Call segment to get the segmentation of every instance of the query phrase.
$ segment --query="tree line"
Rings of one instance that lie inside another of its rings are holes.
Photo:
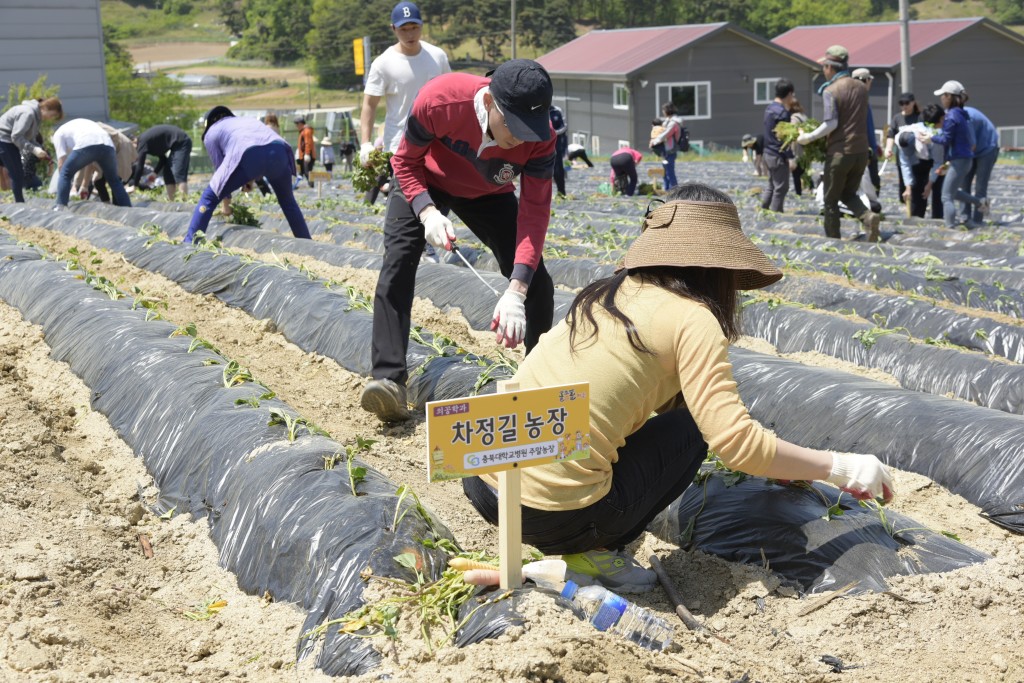
[[[517,45],[548,51],[575,38],[578,25],[604,29],[729,21],[770,39],[796,26],[898,19],[898,0],[850,0],[824,3],[819,0],[516,0]],[[278,65],[306,59],[321,88],[336,88],[359,84],[360,78],[355,75],[352,40],[369,35],[375,56],[395,41],[388,25],[393,0],[216,0],[217,8],[230,31],[241,38],[229,56],[262,59]],[[463,62],[467,44],[474,46],[473,52],[482,62],[499,62],[510,52],[510,0],[419,0],[430,40],[449,51],[452,62]],[[997,20],[1012,23],[1024,23],[1024,0],[986,0]]]

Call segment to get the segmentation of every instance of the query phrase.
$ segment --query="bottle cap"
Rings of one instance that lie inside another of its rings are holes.
[[[572,599],[579,587],[575,582],[571,580],[567,580],[561,592],[561,596],[567,599]]]

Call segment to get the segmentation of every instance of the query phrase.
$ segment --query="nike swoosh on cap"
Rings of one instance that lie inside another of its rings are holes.
[[[540,108],[542,105],[539,104],[531,107],[531,111]]]

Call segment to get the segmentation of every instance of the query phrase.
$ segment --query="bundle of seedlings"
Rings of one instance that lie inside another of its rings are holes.
[[[803,123],[795,123],[782,121],[777,124],[774,130],[776,136],[781,143],[781,149],[785,151],[795,145],[800,134],[813,131],[820,126],[820,122],[812,118],[808,118]],[[822,137],[806,145],[802,145],[802,151],[798,156],[798,162],[800,166],[806,168],[813,162],[817,161],[824,162],[826,149],[826,138]]]
[[[381,177],[386,178],[390,175],[389,160],[393,156],[391,152],[375,149],[369,153],[367,165],[355,165],[352,180],[354,190],[361,192],[366,192],[379,185]]]

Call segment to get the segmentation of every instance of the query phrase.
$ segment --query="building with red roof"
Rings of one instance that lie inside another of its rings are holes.
[[[1024,146],[1024,133],[1014,142],[1011,127],[1024,126],[1024,91],[1011,83],[1021,83],[1020,70],[1024,63],[1024,36],[986,18],[962,18],[909,22],[912,91],[920,106],[939,99],[931,94],[949,80],[960,81],[969,93],[970,105],[982,110],[997,126],[1004,128],[1001,144],[1005,146]],[[840,43],[850,52],[850,68],[865,67],[870,69],[875,77],[872,86],[872,106],[877,127],[891,120],[899,94],[909,89],[901,82],[900,22],[870,23],[796,27],[776,37],[773,42],[808,59],[818,60],[829,46]],[[812,115],[820,117],[821,99],[816,97],[811,109]]]
[[[608,154],[623,145],[647,152],[652,119],[659,117],[662,105],[672,100],[686,121],[691,143],[697,147],[715,145],[737,148],[744,133],[761,133],[765,105],[773,99],[775,83],[781,78],[792,80],[802,101],[810,100],[817,64],[812,60],[730,23],[707,24],[592,31],[538,58],[554,80],[555,103],[565,110],[571,141],[585,145],[593,154]]]

